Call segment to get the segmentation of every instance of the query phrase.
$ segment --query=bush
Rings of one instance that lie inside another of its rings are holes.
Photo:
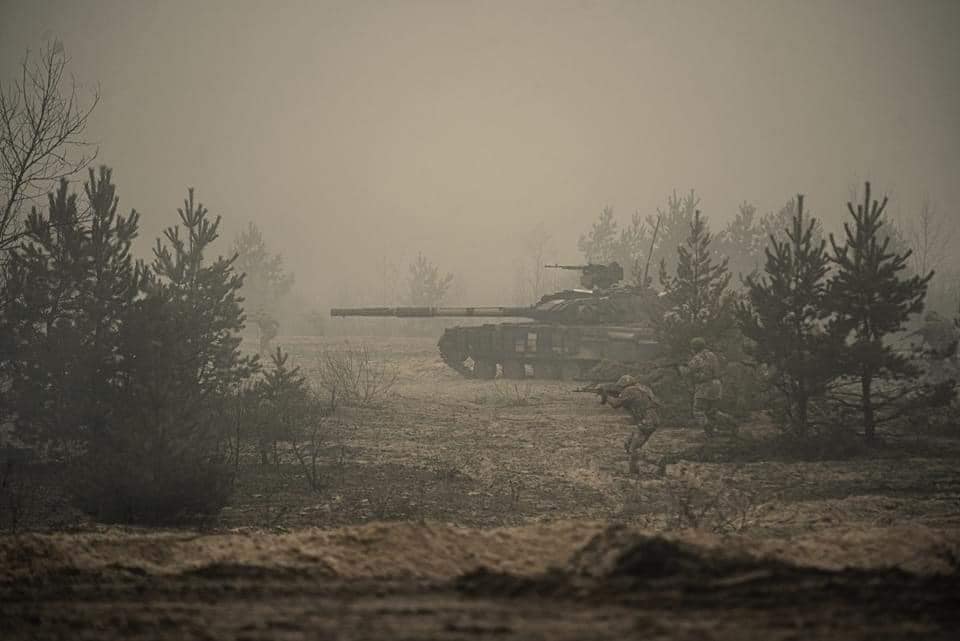
[[[265,465],[272,454],[274,464],[278,469],[282,462],[281,443],[288,444],[290,453],[301,468],[310,488],[316,491],[321,488],[319,465],[319,456],[327,438],[322,420],[333,412],[333,405],[325,406],[300,373],[299,367],[290,368],[287,364],[289,356],[279,348],[271,355],[272,367],[251,391],[255,407],[254,414],[261,463]]]
[[[31,496],[25,480],[24,465],[32,456],[32,450],[27,449],[6,447],[0,449],[0,531],[9,531],[15,533],[24,520],[29,507]]]
[[[517,382],[509,383],[498,381],[494,381],[489,391],[479,394],[476,398],[477,404],[486,405],[493,405],[499,407],[521,407],[530,405],[535,401],[532,397],[532,389],[530,384],[522,384]]]
[[[173,523],[198,515],[214,514],[225,505],[233,489],[233,475],[227,458],[211,453],[194,453],[184,448],[170,449],[163,447],[107,447],[92,449],[90,455],[73,462],[71,478],[71,491],[76,506],[100,520],[108,522],[156,524]]]
[[[325,351],[321,356],[318,364],[320,384],[330,397],[332,406],[340,402],[360,406],[367,406],[382,402],[388,395],[397,381],[399,373],[395,364],[388,362],[378,362],[373,360],[365,345],[362,344],[358,347],[347,346],[343,349]]]

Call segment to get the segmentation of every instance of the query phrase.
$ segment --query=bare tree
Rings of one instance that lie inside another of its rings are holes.
[[[384,305],[393,305],[398,301],[400,289],[400,268],[399,264],[392,260],[384,253],[376,265],[377,272],[376,277],[379,282],[379,290],[377,293],[377,304]]]
[[[929,200],[925,200],[918,215],[907,223],[905,233],[907,242],[912,251],[911,260],[911,266],[914,273],[919,274],[925,274],[931,271],[937,270],[948,255],[952,236],[952,230],[946,217],[938,213],[930,204]]]
[[[521,304],[530,304],[549,290],[555,275],[548,272],[544,265],[550,260],[549,255],[553,253],[553,235],[544,222],[539,222],[521,239],[521,255],[518,260],[516,269],[517,282],[516,303]]]
[[[75,174],[89,164],[97,154],[96,147],[84,138],[89,117],[99,100],[99,91],[93,90],[89,103],[82,102],[79,96],[79,86],[74,78],[67,73],[68,59],[59,40],[46,45],[35,60],[27,50],[19,69],[19,77],[11,83],[0,83],[0,208],[0,255],[9,250],[23,233],[21,222],[26,207],[47,192],[56,181]]]
[[[680,197],[675,190],[668,198],[666,210],[657,209],[657,214],[648,216],[646,220],[647,228],[651,230],[656,228],[658,232],[650,251],[654,265],[664,262],[669,274],[676,269],[678,254],[678,248],[686,243],[696,212],[699,208],[700,199],[692,188],[685,196]]]
[[[419,252],[417,258],[409,267],[410,274],[409,281],[409,290],[410,304],[418,306],[435,306],[440,305],[450,288],[454,277],[452,273],[441,274],[440,269]]]

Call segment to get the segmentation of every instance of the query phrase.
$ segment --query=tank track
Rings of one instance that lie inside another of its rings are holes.
[[[465,364],[467,356],[460,351],[455,341],[445,333],[438,342],[438,348],[442,359],[447,366],[464,376],[470,378],[474,377],[474,371]]]

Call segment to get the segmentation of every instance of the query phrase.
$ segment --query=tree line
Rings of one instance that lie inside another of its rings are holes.
[[[842,237],[824,236],[822,223],[805,210],[805,198],[800,194],[776,215],[756,221],[756,209],[746,205],[717,239],[711,234],[693,191],[682,199],[672,196],[666,212],[658,212],[659,225],[671,240],[650,241],[649,229],[634,216],[629,227],[617,234],[611,210],[605,208],[588,233],[581,237],[580,246],[587,260],[632,260],[636,267],[642,260],[636,236],[645,237],[659,257],[659,291],[654,318],[659,338],[674,357],[685,352],[693,336],[703,337],[731,361],[746,362],[763,372],[749,383],[776,391],[780,422],[794,435],[805,436],[820,425],[840,422],[842,414],[856,413],[867,440],[875,440],[877,425],[950,404],[956,394],[954,378],[925,379],[924,358],[946,359],[956,354],[956,329],[948,346],[922,352],[900,349],[893,340],[923,311],[933,270],[918,274],[911,270],[913,251],[905,248],[885,213],[889,200],[873,198],[869,181],[859,204],[848,203]],[[733,287],[731,257],[740,261],[741,288]],[[634,267],[635,287],[650,287]]]
[[[130,521],[163,520],[184,512],[210,513],[224,504],[231,488],[243,443],[254,448],[263,464],[276,464],[290,451],[315,487],[323,421],[342,399],[365,402],[389,388],[395,377],[359,352],[328,356],[321,364],[322,390],[314,389],[281,349],[271,352],[266,367],[261,359],[279,328],[273,310],[294,281],[253,224],[238,235],[229,256],[211,255],[221,224],[189,189],[172,225],[155,242],[150,260],[136,260],[131,249],[140,229],[137,211],[121,212],[111,169],[86,167],[95,153],[82,136],[97,94],[84,106],[67,80],[63,50],[53,45],[35,65],[26,59],[21,82],[0,87],[0,188],[0,425],[11,425],[18,444],[36,447],[45,459],[66,464],[77,503],[97,517]],[[807,213],[802,195],[774,217],[758,217],[747,204],[715,242],[695,194],[673,195],[655,217],[633,216],[627,228],[617,228],[612,210],[605,209],[579,244],[588,262],[620,261],[631,268],[635,286],[652,288],[651,264],[659,280],[657,333],[672,352],[684,352],[691,337],[702,336],[734,357],[748,356],[780,397],[784,426],[802,436],[823,422],[823,411],[857,411],[868,439],[876,436],[876,425],[953,400],[954,380],[922,381],[918,362],[888,340],[923,309],[940,247],[932,225],[916,227],[916,242],[926,243],[922,260],[901,245],[886,216],[887,200],[874,200],[868,182],[861,203],[850,203],[843,236],[824,238],[822,225]],[[454,279],[419,254],[409,267],[409,303],[439,305]],[[259,329],[259,355],[242,351],[240,332],[248,322]],[[72,193],[68,178],[86,169],[82,193]],[[732,261],[762,256],[762,265],[736,266]],[[741,291],[734,291],[732,273],[744,274]],[[348,386],[343,381],[362,381],[361,389]],[[937,357],[955,354],[956,343]],[[741,248],[723,258],[724,247]]]

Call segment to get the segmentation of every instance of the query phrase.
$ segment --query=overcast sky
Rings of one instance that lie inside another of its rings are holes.
[[[223,214],[226,237],[254,219],[277,250],[282,248],[304,294],[329,302],[342,280],[368,287],[381,254],[403,265],[419,250],[457,276],[478,304],[507,298],[520,236],[544,220],[556,231],[557,260],[577,261],[576,239],[605,204],[626,220],[632,211],[653,212],[673,189],[696,188],[715,229],[730,219],[743,199],[771,211],[801,191],[816,216],[839,220],[851,187],[869,177],[877,189],[892,193],[892,209],[915,210],[926,196],[942,211],[956,211],[960,188],[960,1],[705,2],[320,2],[0,0],[0,69],[7,80],[24,50],[56,37],[63,42],[78,81],[100,85],[101,97],[89,134],[100,143],[99,160],[113,167],[123,209],[134,207],[143,214],[142,236],[149,242],[170,223],[189,185],[213,212]]]

